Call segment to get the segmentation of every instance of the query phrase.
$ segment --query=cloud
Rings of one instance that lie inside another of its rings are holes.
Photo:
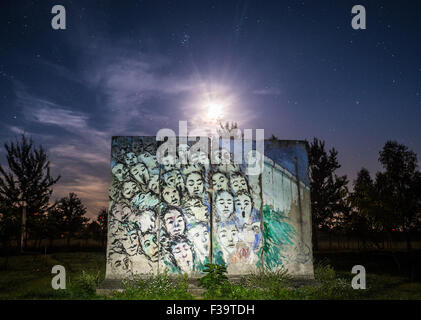
[[[257,89],[252,91],[253,94],[258,95],[277,95],[281,94],[281,91],[279,89],[271,88],[265,88],[261,89]]]

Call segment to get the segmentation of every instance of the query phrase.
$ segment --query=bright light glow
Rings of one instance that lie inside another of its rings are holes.
[[[212,120],[217,120],[221,118],[223,114],[223,107],[221,103],[215,102],[209,102],[207,106],[207,117]]]

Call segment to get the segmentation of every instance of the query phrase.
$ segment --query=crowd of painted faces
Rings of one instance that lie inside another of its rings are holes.
[[[190,155],[188,145],[179,145],[177,149],[177,159],[186,159],[184,165],[171,156],[163,157],[160,165],[156,158],[156,144],[139,141],[129,143],[123,140],[112,146],[112,183],[110,189],[110,214],[108,262],[114,274],[150,273],[165,269],[172,273],[190,273],[194,271],[201,271],[209,260],[210,242],[210,200],[209,187],[213,188],[213,259],[217,264],[225,263],[229,266],[254,265],[258,262],[258,251],[262,243],[259,208],[260,204],[260,191],[258,183],[250,184],[242,166],[231,162],[210,166],[208,155],[202,151]],[[217,158],[230,157],[229,152],[219,151]]]

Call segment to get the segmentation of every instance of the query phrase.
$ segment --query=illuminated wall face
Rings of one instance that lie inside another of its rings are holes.
[[[187,273],[194,275],[200,274],[208,262],[227,264],[228,274],[246,274],[262,268],[273,270],[288,268],[291,274],[312,276],[311,228],[308,185],[304,179],[297,178],[301,174],[294,171],[294,158],[288,149],[281,158],[276,151],[282,151],[283,145],[268,145],[268,154],[265,158],[263,175],[247,176],[245,164],[213,164],[205,152],[190,155],[191,144],[177,145],[177,158],[166,156],[160,165],[156,157],[158,147],[155,137],[114,137],[112,141],[111,159],[110,208],[107,255],[107,278],[122,278],[137,274],[155,274],[165,272],[172,274]],[[221,157],[233,157],[227,150],[221,150]],[[307,166],[306,159],[300,158],[300,166]],[[189,159],[185,165],[178,159]]]

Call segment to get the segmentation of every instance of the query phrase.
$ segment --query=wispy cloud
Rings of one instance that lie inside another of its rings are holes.
[[[277,95],[281,94],[281,90],[274,88],[263,88],[261,89],[252,90],[254,91],[252,93],[256,95]]]

